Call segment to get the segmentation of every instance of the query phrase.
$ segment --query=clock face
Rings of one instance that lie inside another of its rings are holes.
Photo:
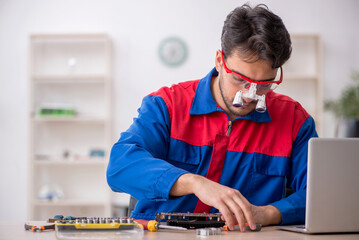
[[[167,38],[162,41],[159,47],[159,54],[161,61],[165,64],[169,66],[178,66],[180,65],[186,60],[187,56],[187,48],[185,43],[180,39],[175,37],[170,37],[172,38]]]

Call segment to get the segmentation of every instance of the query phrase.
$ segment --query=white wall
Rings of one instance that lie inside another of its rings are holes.
[[[130,125],[143,97],[162,86],[185,80],[202,78],[213,66],[215,50],[220,49],[220,33],[226,15],[235,7],[247,1],[229,0],[224,1],[206,0],[153,0],[149,1],[143,0],[126,1],[120,0],[34,0],[30,1],[12,0],[0,0],[0,159],[1,163],[0,174],[0,220],[26,220],[28,129],[27,119],[28,115],[28,35],[34,33],[90,33],[95,32],[108,33],[114,41],[114,121],[115,125],[114,140]],[[322,36],[324,49],[323,69],[324,87],[324,99],[336,98],[345,84],[349,81],[350,71],[354,69],[359,70],[359,33],[357,25],[359,21],[359,1],[353,0],[310,0],[292,1],[280,0],[264,1],[273,12],[281,16],[290,33],[317,33]],[[187,42],[189,49],[189,57],[185,64],[177,68],[167,68],[160,63],[157,54],[158,45],[163,38],[172,35],[180,36]],[[326,114],[324,136],[333,136],[334,131],[332,115]],[[260,1],[251,1],[252,5]]]

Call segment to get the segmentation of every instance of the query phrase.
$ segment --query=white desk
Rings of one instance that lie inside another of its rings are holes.
[[[161,230],[157,232],[151,232],[145,231],[143,238],[143,240],[223,240],[230,239],[251,240],[255,239],[266,240],[278,240],[282,239],[289,240],[307,240],[336,239],[346,240],[352,239],[359,240],[359,233],[353,234],[327,234],[311,235],[277,230],[276,227],[265,227],[259,232],[248,232],[244,233],[238,232],[222,232],[223,235],[202,237],[197,237],[195,230],[180,231],[168,230]],[[55,240],[56,238],[54,231],[37,232],[25,231],[24,226],[24,222],[10,223],[1,222],[0,225],[0,240]]]

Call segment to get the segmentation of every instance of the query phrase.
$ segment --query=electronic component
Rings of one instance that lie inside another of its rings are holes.
[[[212,227],[216,228],[221,227],[225,225],[225,221],[221,220],[221,214],[219,213],[157,213],[156,219],[157,221],[164,220],[167,222],[167,225],[172,226],[178,226],[183,227],[188,229],[207,228]]]
[[[217,235],[221,235],[222,233],[221,228],[198,228],[200,229],[196,229],[196,236],[204,237],[206,236]]]
[[[128,217],[114,218],[108,218],[95,217],[91,218],[77,218],[73,220],[59,220],[55,221],[55,225],[56,235],[58,239],[118,239],[125,238],[138,239],[142,238],[143,234],[143,228],[140,224],[136,223],[133,219]]]

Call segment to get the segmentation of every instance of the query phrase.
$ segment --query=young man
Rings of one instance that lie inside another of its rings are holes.
[[[289,59],[291,51],[291,42],[290,37],[280,18],[268,10],[266,6],[260,5],[252,8],[246,4],[230,12],[225,22],[222,33],[222,49],[216,52],[215,67],[207,76],[200,80],[180,83],[169,88],[165,87],[145,97],[139,110],[139,114],[129,129],[121,134],[119,141],[113,147],[107,171],[108,183],[113,191],[126,192],[139,200],[132,215],[135,219],[154,219],[156,212],[220,212],[231,229],[237,223],[243,231],[246,221],[253,230],[256,224],[265,225],[299,223],[304,222],[306,193],[307,147],[309,138],[317,136],[313,118],[295,101],[288,97],[273,92],[273,88],[282,82],[283,74],[282,65]],[[294,191],[293,195],[285,198],[285,189],[287,181]]]

